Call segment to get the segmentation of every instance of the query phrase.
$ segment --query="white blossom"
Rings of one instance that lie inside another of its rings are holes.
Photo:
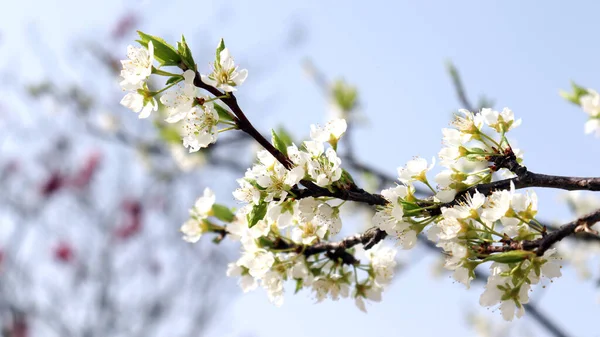
[[[140,88],[145,80],[151,75],[154,58],[154,50],[152,41],[149,41],[147,48],[143,47],[134,47],[130,45],[128,46],[127,51],[128,60],[120,60],[123,67],[120,74],[123,79],[120,84],[124,90],[132,90]]]
[[[158,111],[158,103],[154,97],[145,97],[145,95],[140,93],[137,90],[127,93],[120,102],[120,104],[130,109],[136,113],[139,113],[138,117],[141,119],[149,117],[152,111]]]
[[[302,222],[293,228],[292,233],[292,240],[296,242],[301,244],[308,245],[321,240],[325,235],[328,229],[327,225],[324,223],[317,223],[313,221],[307,222]]]
[[[238,71],[238,67],[234,63],[234,61],[230,54],[228,48],[224,48],[219,54],[220,61],[215,61],[213,68],[213,72],[210,74],[201,76],[202,81],[207,84],[223,90],[227,92],[232,92],[237,90],[236,87],[242,84],[246,79],[248,75],[248,71],[244,69]]]
[[[237,262],[238,266],[243,266],[247,268],[250,275],[258,279],[262,278],[270,269],[275,261],[274,254],[264,249],[256,247],[258,248],[245,251]]]
[[[169,112],[169,115],[165,121],[169,123],[175,123],[185,118],[191,112],[197,93],[197,89],[193,83],[195,76],[195,72],[192,70],[186,70],[183,75],[184,79],[184,87],[179,86],[177,90],[169,91],[160,98],[161,103],[166,106]]]
[[[389,284],[394,274],[395,268],[397,264],[395,258],[396,254],[396,250],[392,248],[379,244],[366,252],[371,262],[372,267],[375,274],[375,281],[381,286]]]
[[[184,234],[183,240],[188,242],[193,243],[197,242],[206,231],[207,233],[207,227],[203,219],[198,219],[190,218],[180,227],[180,231]]]
[[[427,180],[426,175],[427,171],[431,170],[435,164],[435,160],[433,157],[431,165],[427,166],[427,160],[423,158],[418,157],[408,162],[405,167],[400,167],[397,169],[399,178],[400,181],[406,184],[412,181],[420,181],[424,182]]]
[[[233,193],[234,198],[240,201],[244,202],[248,204],[258,204],[260,200],[260,191],[253,185],[245,179],[237,179],[239,186]]]
[[[347,124],[345,119],[333,119],[324,126],[314,125],[314,124],[309,127],[311,128],[310,135],[311,139],[315,141],[322,142],[328,142],[337,143],[341,136],[347,129]]]
[[[600,117],[600,94],[592,89],[587,89],[588,93],[580,98],[580,104],[582,108],[590,117],[595,118]]]
[[[258,283],[255,278],[248,274],[244,272],[244,268],[239,266],[235,263],[229,263],[228,268],[226,274],[229,277],[239,277],[238,284],[244,293],[252,291],[256,289],[258,285]]]
[[[201,106],[193,107],[186,116],[183,126],[183,145],[187,148],[189,148],[189,152],[194,152],[206,147],[210,144],[216,142],[218,133],[216,127],[219,121],[219,117],[212,103],[208,102]]]
[[[325,152],[325,156],[323,156],[324,148],[322,142],[308,141],[304,143],[312,158],[307,162],[307,168],[309,176],[313,179],[318,186],[325,187],[339,180],[342,174],[341,164],[341,160],[332,148],[328,148]]]

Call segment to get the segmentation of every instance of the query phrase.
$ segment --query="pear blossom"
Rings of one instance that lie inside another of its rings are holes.
[[[128,60],[120,60],[123,67],[120,74],[123,79],[120,84],[124,90],[132,90],[140,88],[142,84],[152,73],[152,65],[154,61],[154,50],[152,41],[149,41],[147,48],[143,47],[134,47],[130,45],[128,46],[127,51]]]
[[[275,224],[280,228],[285,228],[291,226],[292,224],[294,214],[294,210],[296,202],[292,201],[293,202],[273,202],[269,203],[266,215],[266,219]]]
[[[418,157],[408,162],[405,167],[401,167],[397,169],[399,178],[400,181],[406,184],[412,181],[419,181],[423,182],[427,181],[426,175],[427,171],[431,170],[435,163],[435,158],[432,158],[432,163],[428,167],[426,159]]]
[[[211,215],[212,215],[212,208],[216,200],[214,192],[208,187],[204,189],[203,196],[198,198],[195,203],[194,208],[190,212],[192,216],[202,219],[204,219]]]
[[[403,217],[404,215],[403,207],[399,200],[399,199],[403,199],[414,193],[414,187],[410,186],[399,185],[393,188],[383,190],[381,194],[389,203],[376,212],[372,219],[374,225],[385,231],[390,235],[398,235],[410,227],[410,223],[406,222]]]
[[[353,297],[355,297],[355,305],[363,312],[367,313],[365,302],[365,299],[375,302],[380,302],[382,298],[382,294],[383,288],[375,285],[368,287],[358,286],[357,284],[357,289],[353,292]],[[358,288],[364,288],[359,291]]]
[[[347,129],[347,124],[345,119],[333,119],[324,126],[314,125],[314,124],[309,127],[311,128],[310,135],[311,139],[315,141],[337,143],[341,136]]]
[[[256,247],[252,249],[246,250],[237,262],[238,266],[242,266],[247,268],[250,275],[255,278],[259,279],[263,277],[271,268],[275,262],[275,258],[273,253],[261,248]],[[244,248],[250,248],[249,246]]]
[[[389,284],[393,277],[395,268],[397,264],[395,258],[397,250],[380,244],[367,251],[367,253],[375,275],[375,281],[381,286]]]
[[[277,162],[270,168],[264,165],[256,165],[253,173],[255,177],[257,184],[264,188],[267,195],[264,201],[271,201],[276,198],[285,198],[288,191],[304,177],[304,169],[301,167],[296,167],[291,170],[287,170],[283,165]]]
[[[258,204],[260,200],[261,193],[257,188],[245,179],[244,178],[235,180],[238,182],[239,186],[233,193],[234,198],[240,201],[244,202],[248,204]]]
[[[324,148],[322,142],[312,141],[307,141],[303,143],[311,155],[311,159],[307,163],[307,173],[315,182],[318,186],[325,187],[339,180],[342,174],[341,164],[341,160],[332,148],[326,149],[324,157],[323,154]]]
[[[505,108],[500,112],[487,108],[485,108],[480,111],[487,125],[488,125],[499,133],[506,132],[520,125],[521,123],[521,119],[515,120],[514,117],[514,113],[509,108]]]
[[[327,232],[328,228],[326,224],[322,223],[317,223],[313,221],[309,222],[302,222],[298,224],[298,226],[294,227],[292,231],[292,241],[302,244],[307,245],[320,241],[324,237]]]
[[[485,196],[476,190],[474,194],[467,194],[464,201],[460,201],[458,205],[449,208],[445,207],[442,208],[442,213],[445,218],[449,217],[458,219],[475,218],[479,217],[478,211],[484,204],[486,200]]]
[[[592,89],[587,89],[588,93],[580,98],[580,104],[583,110],[592,118],[600,118],[600,94],[596,91]]]
[[[562,276],[561,269],[560,271],[561,266],[557,263],[558,257],[554,256],[557,251],[554,247],[553,249],[549,249],[545,251],[541,258],[544,262],[541,266],[541,274],[551,279],[556,278]]]
[[[595,133],[596,137],[600,137],[600,94],[592,89],[587,89],[588,93],[580,98],[580,102],[582,109],[591,117],[586,123],[584,129],[585,133],[588,134]]]
[[[524,309],[523,304],[529,303],[529,293],[530,285],[526,282],[521,282],[515,292],[515,286],[511,277],[502,276],[502,274],[509,271],[510,267],[505,264],[493,263],[491,267],[492,273],[489,277],[483,293],[480,298],[480,305],[490,307],[500,303],[500,308],[503,318],[507,321],[511,321],[516,316],[518,319],[524,315]]]
[[[331,235],[335,235],[339,233],[342,227],[342,222],[339,216],[339,208],[333,207],[326,203],[322,203],[318,208],[313,221],[318,226],[325,226]]]
[[[136,113],[139,113],[138,118],[143,119],[149,117],[152,111],[158,111],[158,103],[154,97],[146,97],[146,95],[137,90],[127,93],[120,102],[120,104],[130,109]]]
[[[472,112],[465,109],[460,109],[459,111],[462,115],[455,115],[455,119],[453,120],[452,125],[461,132],[465,134],[471,134],[471,135],[480,133],[482,128],[484,124],[484,120],[482,114],[475,114]]]
[[[219,121],[219,117],[211,101],[200,106],[192,108],[186,116],[183,126],[183,145],[187,148],[189,148],[189,152],[194,152],[206,147],[210,144],[216,142],[218,133],[216,127]]]
[[[223,90],[227,92],[232,92],[237,90],[236,87],[242,84],[246,79],[248,75],[248,71],[245,69],[238,71],[238,67],[234,63],[234,61],[230,54],[228,48],[225,48],[219,52],[218,60],[215,61],[213,65],[213,72],[208,75],[201,75],[202,81],[207,84]]]
[[[275,271],[268,271],[264,276],[261,283],[263,287],[267,292],[268,297],[271,303],[278,307],[282,305],[284,300],[283,293],[284,293],[283,284],[283,279],[281,274]]]
[[[188,242],[194,243],[198,241],[203,234],[209,231],[209,224],[204,220],[212,215],[212,208],[216,199],[214,192],[209,187],[205,188],[203,196],[197,199],[194,206],[190,211],[191,218],[184,223],[179,230],[184,234],[183,239]]]
[[[203,219],[198,219],[190,218],[180,227],[180,231],[184,234],[182,239],[187,242],[194,243],[198,241],[204,233],[208,232],[209,229],[208,226]]]
[[[584,131],[587,135],[588,134],[594,133],[596,137],[600,137],[600,118],[593,118],[588,120],[585,124]]]
[[[345,298],[349,296],[349,288],[348,284],[343,282],[343,280],[340,275],[335,274],[328,277],[320,277],[316,278],[312,284],[312,288],[316,295],[317,302],[321,302],[329,295],[333,301],[337,301],[340,297]]]
[[[177,90],[169,91],[160,98],[161,103],[166,106],[169,112],[169,115],[165,121],[169,123],[175,123],[185,118],[191,112],[197,93],[197,89],[193,83],[195,76],[195,72],[192,70],[186,70],[183,75],[184,79],[184,87],[179,86]]]
[[[229,277],[239,277],[238,284],[244,293],[246,293],[254,290],[258,287],[258,283],[255,278],[248,274],[244,268],[239,266],[235,263],[229,263],[228,268],[226,274]]]

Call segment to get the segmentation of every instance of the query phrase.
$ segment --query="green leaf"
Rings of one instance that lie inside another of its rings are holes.
[[[181,136],[179,132],[178,132],[176,128],[162,125],[156,125],[159,130],[159,135],[165,142],[170,143],[180,143],[181,141]]]
[[[255,224],[256,226],[257,222],[263,219],[266,213],[267,209],[267,203],[263,202],[262,202],[257,205],[254,205],[251,211],[247,216],[248,224],[249,228],[252,228]]]
[[[297,294],[303,287],[303,279],[296,279],[296,283],[295,290],[294,294]]]
[[[179,82],[183,80],[183,76],[177,75],[178,76],[173,76],[171,77],[167,80],[165,85],[167,85],[167,86],[171,84]]]
[[[181,42],[178,42],[178,51],[180,56],[181,56],[184,63],[187,67],[189,69],[196,71],[196,65],[194,60],[192,56],[192,53],[187,43],[186,42],[185,38],[182,34]]]
[[[335,102],[344,112],[348,112],[354,109],[358,101],[358,93],[356,88],[348,84],[343,80],[338,80],[333,84],[332,92]]]
[[[291,146],[293,144],[293,140],[291,136],[288,131],[284,128],[282,127],[278,127],[277,129],[277,133],[282,142],[287,146]]]
[[[173,46],[172,46],[162,39],[162,38],[146,34],[140,31],[137,32],[142,40],[137,40],[142,46],[148,47],[148,44],[151,40],[154,48],[154,56],[157,61],[163,66],[177,66],[181,63],[182,59]]]
[[[230,112],[221,106],[215,103],[214,102],[214,107],[218,114],[220,120],[229,121],[233,121],[233,119]]]
[[[519,250],[510,251],[496,254],[486,257],[483,261],[487,262],[489,261],[493,261],[501,263],[516,263],[528,259],[535,257],[536,255],[535,253],[528,251]]]
[[[272,130],[272,142],[275,148],[279,150],[281,152],[286,156],[287,156],[287,147],[284,141],[279,137],[275,131],[276,130]]]
[[[588,90],[580,86],[573,82],[571,82],[571,86],[573,91],[572,93],[562,90],[559,93],[563,98],[577,105],[580,105],[580,98],[588,94]]]
[[[219,43],[216,49],[216,63],[219,64],[220,64],[220,55],[221,51],[222,51],[226,48],[225,45],[224,40],[225,39],[221,38]]]
[[[215,217],[222,221],[229,223],[233,221],[235,217],[232,211],[227,207],[223,205],[217,204],[213,204],[212,210]]]

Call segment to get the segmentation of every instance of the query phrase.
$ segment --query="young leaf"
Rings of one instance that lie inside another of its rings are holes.
[[[589,93],[588,92],[585,88],[584,88],[580,86],[573,82],[571,82],[571,84],[573,91],[572,93],[565,91],[561,90],[560,95],[565,99],[577,105],[580,105],[580,101],[581,97]]]
[[[293,293],[297,294],[303,287],[303,279],[296,279],[296,283],[295,292]]]
[[[225,49],[225,45],[224,40],[222,37],[216,49],[216,63],[219,64],[220,64],[220,53]]]
[[[156,126],[159,130],[159,135],[165,142],[170,143],[180,143],[181,141],[181,136],[177,129],[173,127],[161,125],[156,125]]]
[[[230,209],[223,205],[218,204],[214,204],[212,207],[212,211],[213,211],[215,217],[222,221],[229,223],[233,221],[235,217],[233,213]]]
[[[503,263],[516,263],[536,256],[536,254],[532,252],[528,251],[518,250],[503,252],[498,254],[490,255],[484,259],[485,262],[492,261]]]
[[[220,120],[231,121],[233,121],[233,119],[231,115],[226,109],[219,105],[215,103],[214,106],[214,107],[218,114]]]
[[[189,47],[186,42],[185,38],[182,34],[182,37],[181,42],[178,42],[178,51],[184,63],[187,67],[189,69],[196,71],[196,65],[194,60],[192,56],[192,53]]]
[[[146,34],[140,31],[137,32],[142,40],[137,40],[142,46],[148,47],[148,44],[151,40],[154,47],[154,56],[157,61],[163,66],[175,66],[179,65],[182,60],[181,56],[177,52],[174,47],[170,45],[162,38]]]
[[[263,202],[262,202],[257,205],[254,205],[251,211],[247,216],[248,224],[249,228],[252,228],[259,221],[263,219],[266,213],[267,209],[267,203]]]
[[[178,75],[170,77],[168,80],[167,80],[165,85],[167,86],[171,84],[179,82],[183,80],[183,76]]]
[[[286,156],[287,156],[287,147],[284,141],[279,137],[275,131],[276,130],[272,130],[272,142],[275,148],[276,148]]]
[[[286,146],[290,146],[293,144],[293,140],[291,136],[288,131],[284,128],[282,127],[278,127],[277,129],[277,133],[279,137],[283,142]]]

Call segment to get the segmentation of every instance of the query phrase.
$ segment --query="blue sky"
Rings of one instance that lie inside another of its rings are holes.
[[[474,102],[481,93],[494,99],[497,108],[510,107],[524,122],[511,136],[525,152],[525,164],[532,171],[551,174],[598,176],[599,140],[583,134],[585,114],[559,97],[558,91],[574,80],[583,85],[600,89],[597,34],[599,3],[592,1],[546,2],[496,1],[308,1],[296,2],[266,1],[230,1],[226,6],[219,1],[174,2],[168,5],[157,1],[65,1],[11,1],[0,14],[0,69],[6,69],[24,79],[33,80],[51,76],[66,82],[89,83],[89,69],[83,69],[73,50],[80,42],[91,39],[106,46],[125,49],[126,44],[116,44],[106,39],[109,26],[125,11],[134,10],[143,17],[140,29],[173,40],[184,32],[201,64],[207,64],[212,54],[208,53],[222,35],[238,62],[249,67],[250,77],[244,86],[253,87],[252,94],[241,92],[241,104],[254,108],[246,113],[264,129],[281,123],[299,135],[306,134],[310,124],[323,121],[328,104],[318,89],[303,73],[301,61],[308,57],[330,78],[342,77],[358,86],[364,114],[369,121],[354,134],[358,157],[392,174],[414,155],[429,158],[437,153],[441,144],[441,128],[447,125],[452,110],[460,108],[445,69],[445,61],[452,60],[459,69],[470,97]],[[474,334],[465,324],[464,310],[474,310],[492,317],[500,316],[478,306],[479,286],[467,291],[446,276],[434,280],[430,277],[434,258],[424,250],[418,249],[402,256],[405,260],[420,259],[402,274],[384,295],[383,303],[371,306],[368,316],[356,310],[350,301],[331,302],[315,305],[308,294],[288,295],[282,308],[272,307],[262,291],[242,296],[223,313],[221,323],[211,332],[215,336],[249,333],[259,336],[321,336],[342,334],[351,336],[436,335],[460,336]],[[590,283],[578,283],[573,273],[566,269],[566,275],[544,290],[538,306],[574,336],[594,336],[592,319],[600,313],[597,292]],[[553,191],[540,191],[540,219],[568,219],[569,215]],[[306,33],[305,43],[296,48],[284,48],[286,35],[298,27]],[[532,320],[525,318],[518,325],[532,328],[536,336],[544,336]],[[32,48],[35,38],[43,41],[47,49]]]

